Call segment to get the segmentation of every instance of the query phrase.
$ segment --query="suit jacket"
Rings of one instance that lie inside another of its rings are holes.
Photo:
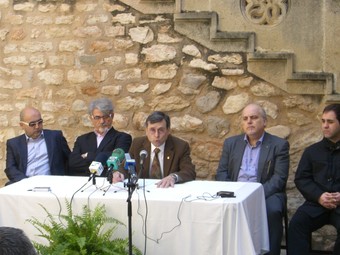
[[[117,148],[121,148],[127,153],[131,144],[132,138],[129,134],[122,132],[117,131],[112,126],[109,130],[101,142],[97,149],[97,140],[95,132],[90,132],[80,136],[76,139],[73,150],[70,155],[69,164],[69,175],[80,176],[87,176],[90,174],[89,167],[92,161],[96,161],[100,157],[99,155],[105,154],[107,158],[111,155],[113,150]],[[87,158],[83,158],[81,155],[88,152]]]
[[[10,181],[6,184],[10,184],[21,180],[28,177],[26,176],[27,162],[27,143],[25,134],[24,134],[17,137],[7,140],[6,147],[7,152],[6,161],[6,167],[5,172],[9,180]],[[52,175],[64,175],[66,171],[67,166],[67,162],[70,152],[70,150],[66,140],[60,130],[49,130],[43,129],[44,138],[46,143],[49,161],[50,170]]]
[[[164,177],[172,173],[176,173],[179,177],[180,182],[185,182],[190,181],[195,179],[196,175],[195,166],[192,162],[190,154],[190,149],[189,144],[185,141],[179,138],[169,135],[165,143],[164,154]],[[151,144],[146,136],[134,138],[131,147],[129,151],[131,158],[135,159],[136,163],[136,171],[138,175],[142,178],[149,178],[150,156],[145,159],[143,165],[142,164],[143,170],[140,174],[141,167],[139,163],[140,161],[140,151],[145,150],[151,155]],[[125,176],[128,171],[124,171]]]
[[[296,186],[306,200],[299,210],[301,210],[313,217],[316,217],[325,212],[329,211],[329,210],[320,205],[318,201],[321,195],[325,192],[340,192],[340,143],[333,143],[325,137],[324,139],[306,148],[302,155],[296,172],[295,179]],[[334,210],[339,216],[340,212],[340,205]],[[340,221],[339,217],[338,221]]]
[[[289,166],[289,143],[283,139],[265,132],[259,156],[258,166],[257,181],[263,184],[265,196],[267,198],[275,193],[281,193],[285,192],[286,183],[288,178]],[[237,181],[246,144],[244,140],[244,134],[242,135],[234,136],[226,139],[224,142],[223,149],[216,176],[216,180],[221,181]]]

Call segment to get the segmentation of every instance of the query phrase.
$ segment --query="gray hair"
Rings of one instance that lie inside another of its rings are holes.
[[[114,112],[114,108],[111,100],[107,98],[101,98],[94,100],[89,104],[88,111],[89,115],[92,115],[94,109],[97,109],[101,111],[104,115],[108,115],[113,113]]]

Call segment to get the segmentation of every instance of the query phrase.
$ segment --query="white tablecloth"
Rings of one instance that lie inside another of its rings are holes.
[[[157,188],[154,184],[156,180],[145,180],[145,192],[148,209],[147,228],[147,237],[146,254],[168,255],[243,255],[262,254],[268,250],[269,244],[264,194],[262,185],[257,183],[199,181],[194,181],[183,184],[178,184],[173,188],[163,189]],[[124,238],[128,237],[127,191],[122,183],[110,186],[109,190],[104,194],[103,190],[98,188],[106,187],[110,184],[103,178],[96,178],[97,185],[93,185],[86,177],[49,176],[35,176],[6,187],[0,189],[0,226],[10,226],[23,229],[31,240],[42,241],[37,235],[37,230],[26,220],[35,217],[42,220],[46,219],[46,213],[39,204],[43,205],[51,214],[58,215],[60,210],[58,199],[62,206],[62,213],[66,215],[65,199],[69,200],[73,197],[72,204],[73,212],[78,213],[84,205],[88,204],[92,210],[98,203],[105,204],[107,214],[121,221],[127,225],[118,229],[116,235]],[[141,187],[132,194],[132,243],[144,251],[143,219],[139,214],[145,217],[146,211],[143,189]],[[211,199],[211,195],[215,195],[220,190],[234,191],[236,197]],[[39,192],[29,191],[38,186],[47,186],[51,188],[51,192]],[[144,180],[138,180],[141,185]]]

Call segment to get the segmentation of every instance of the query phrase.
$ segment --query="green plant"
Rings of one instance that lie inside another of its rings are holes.
[[[30,222],[40,233],[39,236],[47,240],[48,244],[46,245],[36,242],[32,242],[40,255],[124,255],[128,255],[128,239],[115,239],[111,240],[112,235],[119,225],[125,225],[112,217],[106,217],[106,210],[104,205],[97,205],[93,211],[90,210],[88,206],[84,205],[82,215],[74,215],[70,203],[66,200],[67,211],[67,215],[61,215],[58,217],[53,216],[43,205],[39,205],[47,212],[47,221],[42,222],[34,217],[26,221]],[[133,254],[138,255],[143,255],[137,248],[133,246]],[[102,229],[105,225],[105,230]]]

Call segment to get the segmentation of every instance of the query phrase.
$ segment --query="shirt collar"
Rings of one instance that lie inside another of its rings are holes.
[[[258,145],[262,144],[264,138],[264,134],[266,133],[263,133],[259,140],[256,142],[256,146],[254,147],[260,146]],[[244,140],[249,146],[250,144],[248,140],[246,133],[244,136]]]
[[[40,136],[35,139],[28,137],[25,133],[26,140],[27,142],[32,141],[34,141],[40,139],[44,139],[44,135],[43,130],[42,130],[40,135],[38,135]]]

